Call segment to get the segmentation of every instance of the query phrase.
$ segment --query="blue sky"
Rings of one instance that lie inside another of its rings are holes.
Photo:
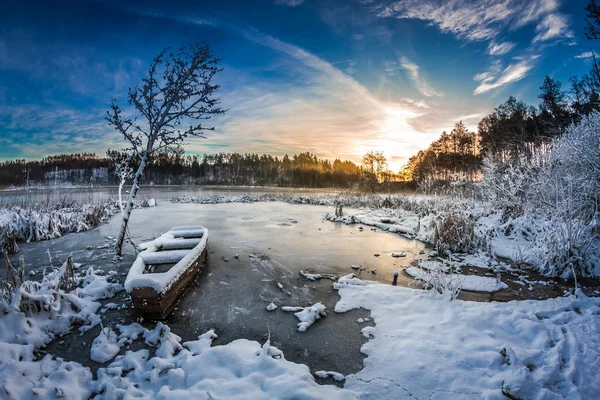
[[[586,40],[583,34],[586,0],[336,0],[176,1],[77,1],[13,2],[4,4],[0,19],[0,159],[38,158],[46,155],[84,151],[103,154],[107,148],[122,148],[126,144],[103,120],[111,97],[124,100],[128,89],[140,81],[154,55],[166,46],[175,47],[205,39],[222,59],[223,73],[219,76],[221,104],[230,111],[214,120],[216,130],[203,139],[192,139],[186,149],[189,153],[254,152],[281,155],[309,151],[326,158],[341,158],[356,161],[368,150],[383,150],[395,171],[411,156],[461,120],[474,130],[478,121],[511,94],[536,106],[539,89],[545,74],[562,81],[566,89],[569,76],[586,74],[591,65],[587,52],[596,44]]]

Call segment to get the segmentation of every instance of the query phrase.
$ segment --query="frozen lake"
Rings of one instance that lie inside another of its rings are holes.
[[[339,192],[339,189],[313,189],[266,187],[214,186],[155,186],[141,185],[136,197],[137,200],[146,200],[151,198],[160,199],[166,199],[185,196],[241,195],[246,194],[258,195],[267,194],[285,193],[302,194],[332,193]],[[0,205],[5,205],[47,202],[53,199],[71,199],[82,202],[97,202],[118,197],[118,187],[80,187],[78,188],[56,188],[5,190],[0,190]],[[127,195],[126,190],[130,188],[126,186],[123,190],[124,199]]]
[[[174,204],[159,200],[157,208],[135,209],[130,224],[131,235],[138,242],[155,237],[176,225],[203,225],[209,229],[209,256],[207,265],[167,322],[173,331],[185,340],[192,339],[214,327],[219,337],[215,344],[226,343],[239,338],[263,341],[270,331],[272,343],[283,351],[287,359],[307,364],[312,370],[322,369],[350,373],[361,369],[363,356],[359,351],[365,339],[359,331],[368,324],[357,324],[357,318],[369,316],[364,309],[336,315],[332,310],[339,298],[330,280],[308,281],[299,275],[299,270],[340,275],[355,272],[350,265],[363,263],[368,269],[377,268],[377,275],[362,271],[362,278],[391,282],[393,270],[409,263],[425,247],[422,243],[390,233],[365,229],[321,220],[324,213],[333,211],[332,207],[288,204],[279,202],[244,204]],[[121,221],[116,217],[92,231],[67,235],[55,240],[22,245],[20,255],[25,256],[28,265],[48,266],[48,250],[56,265],[71,254],[76,262],[83,263],[82,270],[90,265],[105,270],[117,270],[123,280],[134,257],[131,246],[126,247],[124,261],[113,263],[111,248],[97,248],[110,243],[106,236],[116,236]],[[268,313],[265,308],[272,301],[279,306],[305,306],[320,302],[326,305],[328,317],[316,323],[305,332],[297,332],[297,317],[279,309]],[[54,343],[47,348],[50,353],[97,367],[88,357],[90,343],[97,331],[93,329],[88,338],[78,336],[67,346]],[[129,310],[109,311],[103,315],[105,325],[134,321],[136,316]],[[124,292],[109,301],[129,305],[128,296]],[[406,251],[406,258],[392,258],[391,252]],[[411,279],[400,273],[400,284],[406,284]],[[276,283],[281,283],[285,291],[280,290]]]

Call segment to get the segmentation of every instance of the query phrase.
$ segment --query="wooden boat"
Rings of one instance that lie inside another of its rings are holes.
[[[201,226],[181,226],[173,228],[153,241],[142,243],[137,247],[140,251],[129,272],[125,282],[125,287],[133,302],[136,312],[154,319],[163,319],[169,315],[188,286],[206,263],[208,230]]]

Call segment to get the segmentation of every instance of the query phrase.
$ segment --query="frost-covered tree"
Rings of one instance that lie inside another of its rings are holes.
[[[131,165],[132,154],[115,151],[109,149],[107,152],[107,156],[111,161],[114,165],[115,173],[119,180],[118,193],[118,203],[122,217],[124,214],[124,210],[122,196],[122,190],[127,180],[133,177],[134,170]]]
[[[188,137],[204,137],[203,133],[214,128],[203,125],[201,121],[210,119],[214,114],[221,114],[226,111],[219,107],[219,99],[213,96],[220,86],[213,83],[214,76],[223,69],[217,67],[220,59],[216,58],[208,44],[202,43],[181,48],[173,53],[167,48],[154,58],[147,75],[139,85],[128,91],[128,103],[130,108],[123,110],[113,98],[106,120],[130,143],[130,150],[139,163],[135,174],[115,247],[116,254],[121,255],[122,247],[142,174],[150,157],[156,153],[169,152],[179,148]]]
[[[569,128],[564,135],[554,141],[548,160],[539,170],[531,185],[530,202],[529,206],[531,210],[544,211],[552,222],[538,237],[536,247],[542,261],[540,267],[542,271],[551,275],[577,273],[585,276],[597,274],[598,260],[593,243],[598,241],[600,222],[599,214],[600,206],[600,113],[595,113],[582,119],[580,123]]]

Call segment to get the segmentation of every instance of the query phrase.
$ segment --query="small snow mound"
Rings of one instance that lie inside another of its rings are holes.
[[[305,272],[301,270],[300,271],[300,275],[304,277],[304,278],[308,280],[315,281],[321,279],[323,276],[320,274],[313,274]]]
[[[320,377],[318,378],[326,379],[330,377],[339,382],[345,380],[345,376],[342,374],[337,372],[331,371],[317,371],[316,373],[315,371],[315,376]]]
[[[451,274],[445,274],[448,280],[461,281],[461,286],[462,290],[482,292],[495,292],[508,287],[505,283],[496,279],[496,278],[473,275]],[[405,270],[409,275],[415,279],[425,281],[431,281],[433,274],[416,267],[410,267]]]
[[[101,330],[100,334],[93,341],[91,348],[90,356],[91,360],[101,363],[107,362],[115,357],[120,352],[120,347],[117,342],[117,335],[113,330],[107,327]]]
[[[277,309],[277,305],[276,305],[272,302],[266,307],[267,311],[272,311],[276,309]]]
[[[300,311],[295,314],[300,321],[298,325],[298,331],[303,332],[307,330],[315,321],[321,318],[321,316],[325,314],[325,306],[320,302],[308,307],[307,307]]]

